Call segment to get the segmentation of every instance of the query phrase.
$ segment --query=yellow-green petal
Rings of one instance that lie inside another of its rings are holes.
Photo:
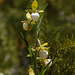
[[[33,24],[29,23],[27,28],[24,30],[30,31],[32,29],[32,25]]]
[[[39,13],[44,12],[44,10],[40,10],[38,11]]]
[[[48,43],[45,43],[40,46],[41,47],[43,47],[48,45]]]
[[[32,12],[32,9],[28,9],[30,10],[25,10],[25,12]]]
[[[21,21],[21,23],[26,23],[26,21]]]
[[[36,10],[38,6],[38,2],[35,0],[34,0],[32,4],[32,9],[35,10]]]
[[[31,67],[29,70],[29,75],[35,75],[33,69]]]
[[[33,20],[31,18],[31,14],[28,12],[26,15],[26,16],[28,20]]]

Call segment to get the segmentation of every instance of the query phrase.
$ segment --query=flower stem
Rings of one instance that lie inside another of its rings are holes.
[[[41,22],[41,17],[38,23],[36,21],[36,48],[38,46],[38,42],[37,39],[39,39],[39,35],[40,27],[39,29]],[[37,71],[37,58],[36,60],[37,56],[37,49],[35,52],[35,58],[34,56],[35,62],[34,63],[35,75],[39,75]]]
[[[34,62],[35,75],[38,75],[38,72],[37,72],[37,60],[36,60],[36,57],[37,57],[37,50],[35,51],[35,57],[34,57],[35,62]],[[37,47],[37,39],[38,39],[38,35],[37,34],[38,29],[36,29],[36,47]],[[36,25],[36,28],[37,28],[37,25]],[[37,23],[36,23],[37,24]]]

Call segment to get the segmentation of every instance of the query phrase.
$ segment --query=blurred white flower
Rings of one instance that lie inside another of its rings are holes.
[[[10,71],[11,74],[15,73],[15,68],[11,68]]]
[[[5,57],[5,61],[8,61],[10,59],[10,55],[8,53]]]
[[[5,75],[2,73],[0,73],[0,75]]]

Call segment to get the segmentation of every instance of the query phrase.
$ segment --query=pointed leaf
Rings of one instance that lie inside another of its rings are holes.
[[[34,54],[33,53],[31,48],[28,43],[28,41],[27,41],[21,31],[21,35],[23,39],[24,40],[27,47],[29,51],[31,58],[33,59]]]
[[[31,57],[33,58],[33,53],[30,46],[29,45],[28,49]]]
[[[48,6],[48,2],[43,8],[42,10],[43,10]]]

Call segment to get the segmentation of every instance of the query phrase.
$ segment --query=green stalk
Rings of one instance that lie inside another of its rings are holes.
[[[28,43],[28,42],[25,38],[22,32],[20,32],[21,35],[27,47],[28,52],[29,51],[32,61],[33,63],[34,61],[34,55],[30,46]]]
[[[37,68],[37,59],[36,61],[37,53],[37,49],[35,52],[35,57],[34,58],[35,62],[34,63],[35,75],[38,75]]]
[[[36,29],[37,27],[36,32],[36,48],[38,45],[37,39],[39,39],[39,32],[40,30],[39,26],[40,28],[41,19],[41,17],[38,24],[36,23],[37,24]],[[35,52],[35,58],[34,56],[35,62],[34,63],[35,75],[39,75],[37,69],[37,58],[36,60],[37,56],[37,49]]]
[[[37,59],[36,61],[37,53],[37,49],[35,52],[34,61],[35,59],[34,65],[35,75],[38,75],[37,68]],[[37,41],[38,35],[36,35],[36,46],[37,48]],[[36,29],[36,33],[37,34],[38,29]],[[36,28],[37,28],[38,25],[36,25]],[[36,24],[37,24],[37,23],[36,22]]]
[[[36,23],[37,25],[36,26],[37,30],[36,28],[36,48],[38,45],[37,39],[39,39],[39,34],[41,21],[42,17],[41,17],[38,24],[37,23],[37,21]],[[37,71],[37,58],[36,60],[37,56],[37,49],[35,52],[34,61],[35,59],[34,64],[35,75],[39,75]],[[43,9],[44,10],[48,5],[49,4],[46,4]]]

